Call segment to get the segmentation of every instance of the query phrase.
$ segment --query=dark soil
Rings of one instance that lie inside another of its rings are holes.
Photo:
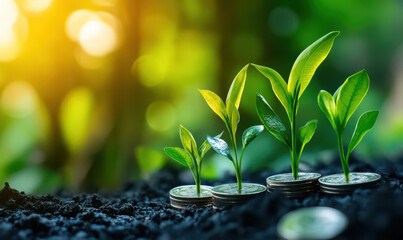
[[[357,189],[353,194],[345,196],[333,196],[317,193],[303,199],[287,199],[278,194],[268,194],[264,199],[252,200],[246,204],[226,209],[192,208],[184,210],[176,210],[170,207],[168,193],[171,188],[179,185],[192,183],[180,181],[176,174],[164,171],[157,173],[148,181],[137,181],[126,184],[121,190],[113,193],[68,195],[64,193],[43,196],[27,195],[12,188],[6,183],[0,194],[0,239],[25,239],[40,238],[65,239],[69,238],[80,239],[224,239],[278,239],[276,232],[276,224],[281,216],[294,209],[312,206],[329,206],[340,210],[348,216],[350,223],[348,229],[336,239],[403,239],[403,196],[402,192],[403,166],[403,158],[402,160],[393,162],[386,160],[379,161],[371,165],[355,160],[350,167],[351,171],[367,171],[380,173],[383,177],[381,186],[375,190]],[[264,171],[253,174],[244,174],[244,182],[265,183],[265,178],[275,172]],[[341,172],[340,161],[334,161],[331,166],[318,166],[317,171],[324,175]],[[232,175],[218,181],[205,183],[213,185],[236,181]]]

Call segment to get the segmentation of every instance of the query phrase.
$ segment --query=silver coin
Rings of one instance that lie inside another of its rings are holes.
[[[230,184],[225,184],[214,187],[211,191],[214,197],[215,196],[227,197],[246,196],[251,196],[261,194],[265,192],[266,191],[266,187],[260,184],[250,183],[243,183],[242,185],[242,189],[238,189],[237,183],[234,183]]]
[[[199,186],[201,191],[199,195],[197,192],[196,187],[195,185],[185,185],[183,186],[179,186],[174,188],[170,190],[169,195],[170,193],[170,197],[173,197],[177,199],[194,199],[209,198],[213,197],[211,191],[212,187],[203,185]]]
[[[350,179],[349,183],[346,183],[345,177],[343,173],[326,176],[322,177],[318,180],[321,186],[336,187],[358,187],[362,185],[366,185],[380,181],[381,177],[380,175],[376,173],[362,172],[351,172],[349,176],[351,178]]]
[[[208,207],[212,205],[212,203],[210,202],[202,204],[189,204],[177,203],[171,200],[171,203],[170,201],[171,206],[177,209],[185,209],[192,206],[201,207]]]
[[[314,240],[331,239],[337,236],[344,231],[348,224],[348,219],[343,213],[333,208],[325,207],[312,207],[308,208],[304,208],[293,211],[287,214],[281,218],[277,226],[278,233],[282,238],[290,240]]]
[[[287,173],[274,175],[267,178],[266,181],[269,186],[281,186],[298,185],[311,184],[315,182],[319,179],[321,175],[317,173],[308,173],[302,172],[298,174],[298,178],[294,180],[292,173]]]
[[[372,182],[368,184],[355,185],[343,186],[345,185],[338,186],[334,186],[320,185],[320,188],[324,190],[337,191],[353,191],[358,188],[374,188],[378,186],[379,186],[379,182]]]
[[[317,189],[319,186],[316,184],[311,184],[307,185],[302,185],[290,186],[282,187],[284,186],[279,187],[275,186],[268,186],[268,191],[279,191],[284,192],[282,191],[296,192],[309,190],[313,189]]]

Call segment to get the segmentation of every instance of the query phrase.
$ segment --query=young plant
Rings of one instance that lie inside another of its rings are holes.
[[[238,157],[236,138],[236,133],[240,118],[238,110],[242,96],[246,80],[248,64],[239,72],[233,81],[228,93],[225,105],[219,96],[212,92],[207,90],[199,90],[205,100],[210,107],[223,121],[228,131],[234,153],[234,158],[230,153],[228,144],[223,140],[218,137],[213,137],[207,136],[207,140],[215,151],[229,159],[233,163],[236,174],[238,191],[242,189],[242,185],[241,168],[244,150],[252,140],[254,140],[264,129],[263,125],[253,126],[245,130],[242,136],[242,148],[240,157]]]
[[[367,132],[372,129],[376,121],[379,111],[368,111],[361,115],[356,125],[355,130],[348,146],[347,154],[345,155],[342,138],[343,133],[348,121],[365,96],[369,88],[369,77],[366,71],[363,70],[347,78],[343,85],[339,87],[333,96],[329,93],[323,90],[318,94],[318,103],[320,108],[326,116],[331,124],[337,135],[340,155],[342,166],[346,181],[346,183],[349,183],[349,167],[348,163],[350,154],[359,143]]]
[[[184,127],[181,124],[179,130],[180,138],[184,149],[177,147],[167,147],[163,149],[169,157],[183,165],[189,167],[191,171],[195,181],[196,186],[197,194],[200,194],[201,176],[202,162],[203,158],[208,151],[211,147],[207,140],[201,145],[199,149],[197,147],[196,141],[190,132]],[[223,134],[221,133],[215,137],[219,138]]]
[[[312,120],[307,123],[297,131],[296,120],[299,103],[299,99],[311,80],[317,68],[327,56],[331,49],[335,39],[340,33],[335,31],[327,34],[312,44],[301,53],[296,60],[291,70],[290,76],[287,84],[279,73],[272,69],[267,67],[252,64],[262,75],[269,79],[274,93],[286,111],[290,125],[291,139],[289,138],[289,134],[284,124],[270,106],[260,94],[257,94],[256,103],[257,112],[261,121],[269,132],[279,140],[287,145],[291,154],[291,165],[294,180],[298,178],[298,170],[300,158],[304,147],[311,139],[316,129],[317,124],[317,120]],[[299,137],[300,143],[296,142]]]

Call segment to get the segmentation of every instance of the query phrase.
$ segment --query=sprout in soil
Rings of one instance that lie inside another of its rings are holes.
[[[195,181],[197,194],[200,194],[201,176],[202,161],[204,156],[208,152],[211,147],[207,140],[201,145],[199,149],[197,149],[197,145],[195,140],[191,133],[186,128],[181,125],[179,132],[183,148],[176,147],[167,147],[163,149],[169,157],[183,165],[189,167],[191,171]],[[222,133],[216,136],[218,139],[222,134]]]
[[[228,131],[231,141],[235,158],[230,153],[228,144],[223,140],[218,137],[213,137],[207,136],[207,140],[215,151],[229,159],[234,165],[236,174],[238,191],[242,189],[241,166],[244,151],[248,144],[258,136],[264,129],[263,125],[253,126],[245,130],[242,136],[242,148],[240,157],[238,157],[236,141],[236,133],[238,124],[240,120],[240,116],[238,110],[240,103],[246,80],[248,64],[239,72],[233,81],[227,96],[226,102],[225,104],[219,96],[212,92],[207,90],[200,90],[200,92],[209,106],[223,121]]]
[[[347,154],[345,155],[342,138],[343,133],[348,121],[365,96],[369,88],[369,77],[366,71],[363,70],[347,78],[343,85],[339,87],[333,96],[329,93],[323,90],[318,94],[318,103],[320,108],[326,116],[331,124],[337,135],[340,155],[342,166],[346,181],[346,183],[349,183],[349,167],[348,163],[349,157],[354,148],[357,146],[367,132],[372,129],[376,121],[379,111],[368,111],[361,115],[356,125],[355,130],[348,146]]]
[[[297,131],[296,124],[296,120],[299,103],[299,99],[311,80],[317,68],[327,56],[331,49],[335,38],[339,35],[339,31],[333,31],[322,37],[312,44],[301,53],[296,60],[292,68],[287,85],[281,75],[273,69],[266,67],[252,64],[262,75],[269,79],[274,93],[286,111],[290,125],[291,136],[290,140],[288,131],[283,123],[271,107],[260,94],[257,94],[256,103],[257,112],[261,121],[269,132],[279,140],[287,145],[291,154],[291,165],[294,180],[298,178],[298,170],[300,158],[304,147],[311,139],[316,129],[317,124],[317,120],[312,120],[307,123]],[[297,144],[297,137],[301,143]]]

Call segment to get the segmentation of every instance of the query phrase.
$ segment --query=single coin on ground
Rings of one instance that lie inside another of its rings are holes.
[[[318,190],[318,180],[321,175],[317,173],[310,173],[302,172],[298,174],[298,178],[294,180],[292,173],[287,173],[279,174],[271,176],[266,179],[268,191],[271,192],[279,192],[283,193],[287,197],[303,197],[315,192]]]
[[[266,195],[266,188],[264,185],[252,183],[242,183],[242,189],[239,190],[237,184],[233,183],[234,184],[225,184],[217,186],[212,189],[213,201],[215,207],[219,207],[238,204],[242,204],[248,200],[256,197]]]
[[[321,191],[326,193],[343,195],[346,194],[351,194],[355,189],[360,188],[373,188],[378,186],[380,182],[381,177],[378,173],[360,172],[351,172],[349,176],[350,178],[349,183],[346,183],[345,177],[343,173],[326,176],[320,178],[319,181]]]
[[[186,185],[184,186],[179,186],[174,188],[170,190],[169,195],[170,193],[170,202],[172,207],[180,209],[186,208],[190,206],[195,205],[198,207],[203,207],[207,206],[212,203],[212,195],[211,191],[212,187],[203,185],[201,185],[201,191],[198,195],[195,185]]]
[[[348,219],[341,211],[328,207],[310,207],[308,208],[304,208],[293,211],[287,214],[281,218],[277,226],[278,234],[283,238],[289,240],[314,240],[331,239],[337,236],[344,231],[348,224]]]

